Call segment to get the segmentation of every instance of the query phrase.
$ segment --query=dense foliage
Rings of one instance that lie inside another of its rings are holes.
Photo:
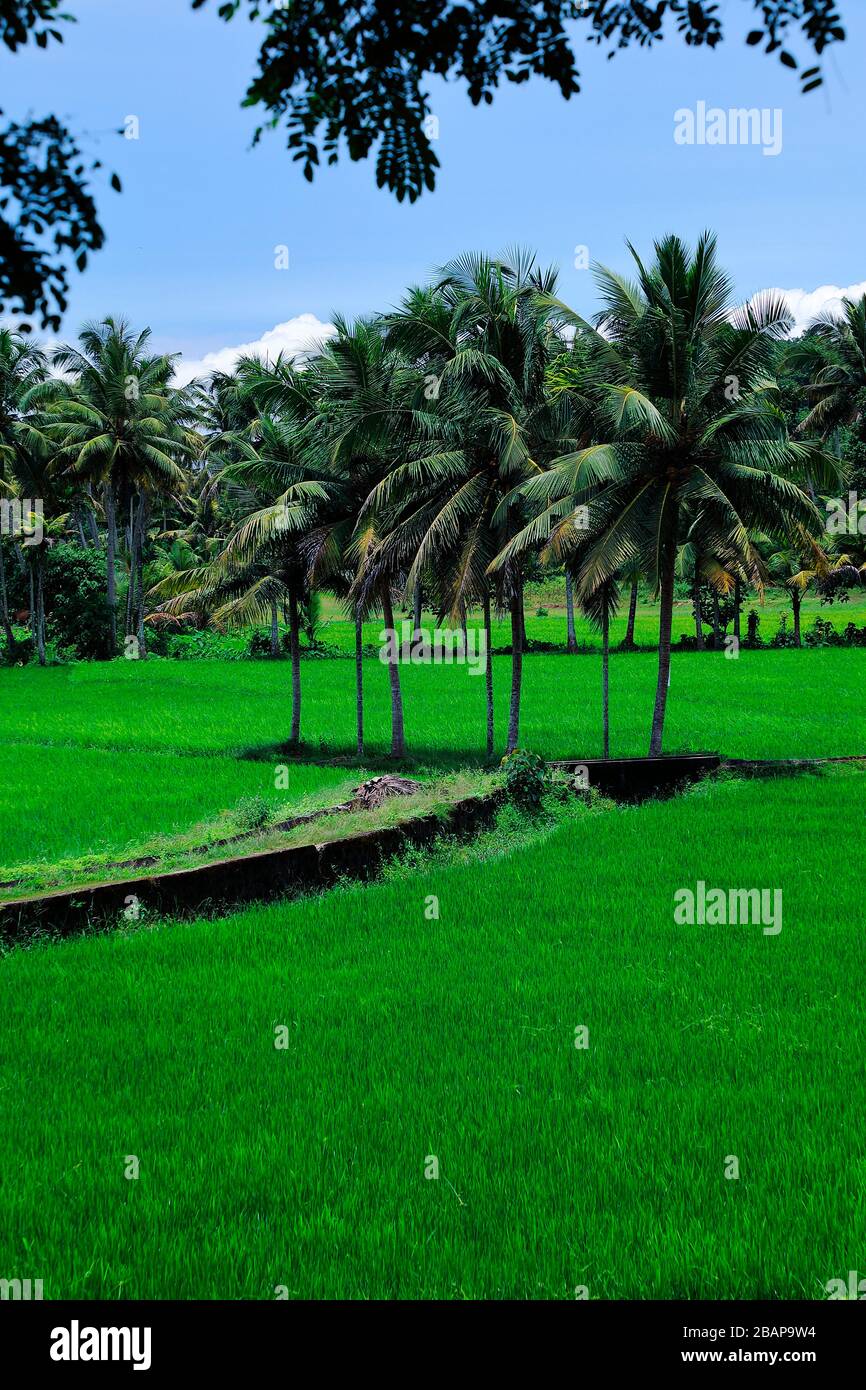
[[[709,234],[693,249],[667,236],[647,264],[634,253],[636,279],[599,267],[600,310],[592,322],[573,314],[557,296],[557,274],[518,249],[499,259],[470,253],[445,266],[433,284],[411,288],[395,312],[353,323],[337,319],[335,336],[306,361],[241,359],[234,370],[178,390],[172,359],[149,351],[149,335],[115,319],[85,326],[78,341],[47,356],[28,340],[0,331],[0,490],[9,521],[0,557],[0,602],[8,656],[18,659],[9,606],[29,623],[34,656],[45,662],[47,638],[74,655],[144,659],[179,635],[238,629],[253,652],[292,659],[291,744],[301,741],[302,651],[316,652],[319,596],[332,594],[355,623],[357,752],[364,751],[364,621],[379,615],[391,637],[381,651],[390,693],[393,756],[406,753],[401,665],[425,657],[422,609],[453,631],[459,661],[470,661],[475,636],[486,691],[487,757],[495,757],[492,625],[508,615],[511,682],[506,752],[519,744],[527,580],[552,569],[566,578],[569,651],[575,650],[573,612],[577,607],[603,637],[603,747],[607,751],[609,629],[626,591],[630,596],[625,648],[632,648],[638,584],[659,598],[658,673],[649,752],[662,751],[675,597],[691,597],[696,647],[758,642],[756,625],[741,633],[741,607],[772,583],[790,595],[793,645],[801,646],[800,609],[807,590],[838,602],[866,571],[860,503],[842,492],[857,469],[866,395],[866,299],[789,343],[791,323],[784,301],[767,294],[738,309]],[[393,605],[404,602],[414,613],[409,640],[397,630]],[[469,610],[480,613],[481,631],[469,630]]]
[[[429,76],[449,78],[463,84],[473,104],[491,103],[501,80],[521,84],[537,75],[555,83],[566,100],[581,90],[574,41],[579,38],[606,49],[609,57],[632,44],[648,49],[673,32],[689,47],[717,47],[734,19],[720,14],[716,0],[500,0],[482,5],[431,5],[419,0],[299,0],[275,7],[256,0],[221,0],[218,13],[228,21],[244,9],[265,27],[257,74],[249,89],[245,104],[264,108],[273,127],[285,122],[288,146],[311,181],[321,158],[335,164],[344,143],[352,160],[366,159],[376,147],[376,183],[411,201],[436,183],[435,122],[426,88]],[[810,60],[846,37],[835,0],[744,0],[751,13],[742,17],[753,24],[744,37],[794,70],[801,66],[795,51],[806,50],[809,64],[800,71],[803,92],[821,85],[821,68]],[[193,0],[196,9],[208,0]]]

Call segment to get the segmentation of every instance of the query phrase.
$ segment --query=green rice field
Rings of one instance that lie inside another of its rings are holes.
[[[2,1077],[0,1093],[0,1265],[9,1276],[43,1278],[46,1298],[823,1298],[825,1282],[856,1267],[866,1243],[862,885],[864,771],[854,764],[771,780],[717,779],[666,802],[549,806],[534,820],[507,805],[489,833],[393,863],[380,881],[180,924],[167,920],[11,951],[0,961]],[[321,805],[362,770],[326,764],[353,751],[353,670],[350,661],[304,661],[304,749],[285,791],[274,790],[275,747],[288,736],[288,664],[154,661],[0,672],[0,715],[4,730],[0,857],[5,868],[130,848],[229,811],[244,795]],[[866,754],[866,700],[858,650],[674,654],[666,747],[770,758]],[[483,765],[484,688],[461,666],[404,669],[409,751],[422,773]],[[521,744],[548,757],[599,754],[599,657],[527,656]],[[782,890],[783,928],[771,936],[758,925],[677,925],[673,895],[697,884]],[[612,753],[645,753],[655,674],[652,655],[611,657]],[[387,751],[387,672],[373,659],[365,668],[371,763]],[[504,736],[509,660],[495,660],[498,730]]]

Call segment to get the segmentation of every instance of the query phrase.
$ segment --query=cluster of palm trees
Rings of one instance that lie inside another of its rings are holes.
[[[571,312],[557,294],[556,273],[520,250],[501,259],[468,254],[448,264],[433,284],[410,290],[395,311],[352,323],[336,319],[336,334],[303,361],[241,359],[233,372],[175,390],[172,358],[149,353],[148,337],[113,319],[85,329],[76,345],[47,356],[12,333],[0,334],[0,477],[7,493],[45,499],[45,540],[27,551],[37,595],[44,547],[63,530],[105,551],[112,648],[121,630],[145,656],[150,624],[269,625],[276,648],[281,614],[288,623],[292,668],[291,743],[301,740],[300,630],[304,606],[314,591],[336,594],[356,623],[357,753],[364,752],[362,622],[376,613],[392,629],[394,599],[425,607],[464,625],[468,609],[481,609],[486,636],[486,753],[495,754],[491,625],[493,612],[510,614],[512,670],[506,750],[518,746],[525,632],[523,597],[527,569],[540,561],[565,567],[571,646],[575,603],[602,633],[606,754],[609,629],[624,587],[630,589],[630,638],[639,580],[659,597],[658,673],[648,752],[661,752],[668,690],[675,581],[686,572],[695,583],[698,637],[702,581],[724,595],[758,589],[787,562],[792,587],[842,561],[827,554],[823,497],[838,492],[846,466],[831,445],[840,427],[861,418],[866,402],[866,298],[788,345],[792,322],[784,300],[768,293],[737,309],[711,234],[691,249],[673,235],[656,244],[651,265],[633,251],[634,279],[599,269],[601,309],[592,323]],[[795,423],[783,407],[776,378],[782,350],[803,377],[802,407]],[[393,756],[405,755],[399,653],[388,659]],[[146,586],[143,555],[160,544],[162,565]],[[123,555],[127,612],[118,613],[117,555]]]

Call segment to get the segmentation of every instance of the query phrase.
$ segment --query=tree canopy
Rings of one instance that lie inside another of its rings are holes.
[[[293,0],[274,4],[260,0],[221,0],[218,14],[230,21],[242,10],[265,27],[257,71],[244,104],[264,108],[270,128],[285,123],[288,147],[310,181],[322,157],[331,165],[338,160],[342,141],[352,161],[367,158],[376,146],[376,180],[402,200],[414,201],[424,189],[433,190],[438,162],[433,146],[427,79],[436,76],[463,83],[473,104],[491,103],[501,80],[522,84],[535,75],[556,83],[566,100],[581,90],[574,43],[579,37],[607,50],[609,57],[632,44],[649,48],[674,31],[688,47],[717,47],[734,15],[723,17],[717,0],[485,0],[481,3],[432,3],[428,0]],[[836,0],[740,0],[740,11],[752,26],[743,37],[799,73],[804,93],[823,81],[818,60],[828,45],[846,38]],[[209,0],[192,0],[195,9]]]
[[[75,138],[54,114],[40,118],[0,125],[0,308],[28,316],[38,314],[42,327],[57,330],[67,303],[68,277],[73,264],[80,271],[85,268],[90,253],[101,248],[105,237],[98,220],[96,204],[87,186],[89,176],[101,167],[101,161],[86,161]],[[59,10],[61,0],[0,0],[0,40],[14,53],[31,39],[42,49],[51,41],[62,42],[63,36],[57,25],[73,18]],[[120,181],[113,174],[111,184],[119,191]]]

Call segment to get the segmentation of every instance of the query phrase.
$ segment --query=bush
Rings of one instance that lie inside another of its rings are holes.
[[[271,657],[271,638],[269,629],[256,629],[252,632],[247,649],[248,655],[253,658]],[[284,635],[279,646],[280,653],[285,655],[287,635]]]
[[[770,646],[777,648],[793,648],[796,644],[793,634],[788,632],[787,627],[788,615],[784,613],[780,615],[778,630],[771,640]]]
[[[538,808],[549,787],[551,778],[547,765],[542,758],[526,750],[517,749],[503,759],[501,765],[504,770],[506,791],[509,798],[523,808]]]
[[[106,569],[104,552],[63,541],[49,546],[44,556],[44,596],[47,642],[74,659],[106,659],[113,655],[110,642],[110,615],[106,597]],[[30,611],[29,571],[22,574],[13,549],[7,544],[4,549],[9,609],[11,613]],[[18,661],[27,659],[22,651],[15,656]]]
[[[35,659],[35,653],[31,639],[29,637],[25,639],[15,639],[9,648],[4,641],[0,644],[0,662],[9,666],[24,665]]]
[[[106,570],[104,552],[64,542],[49,547],[45,559],[45,600],[47,636],[68,653],[80,659],[105,659],[113,656],[110,640],[110,614],[106,596]]]
[[[747,634],[744,645],[750,648],[754,648],[763,645],[762,639],[759,634],[760,621],[760,616],[756,610],[752,607],[747,616]]]
[[[270,820],[270,806],[266,799],[260,795],[251,795],[241,799],[236,808],[236,819],[239,826],[244,830],[255,830],[263,828]]]

